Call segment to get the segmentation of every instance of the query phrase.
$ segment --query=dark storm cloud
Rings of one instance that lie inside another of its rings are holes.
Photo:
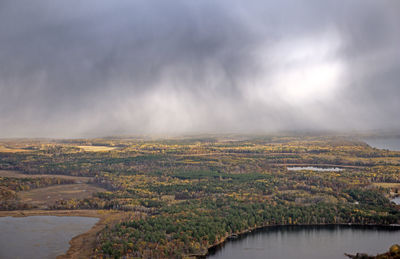
[[[27,136],[89,136],[113,134],[174,134],[196,132],[266,132],[280,130],[295,130],[400,129],[397,112],[400,108],[400,50],[400,5],[397,0],[385,1],[250,1],[205,0],[201,1],[173,0],[158,1],[140,0],[33,1],[23,0],[18,1],[2,0],[0,4],[0,137]]]

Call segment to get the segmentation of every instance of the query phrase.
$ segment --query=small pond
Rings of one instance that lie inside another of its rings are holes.
[[[336,168],[338,167],[333,168],[329,168],[319,167],[307,166],[309,167],[287,167],[287,170],[292,171],[310,170],[311,171],[328,172],[336,172],[343,171],[343,169],[341,168]]]

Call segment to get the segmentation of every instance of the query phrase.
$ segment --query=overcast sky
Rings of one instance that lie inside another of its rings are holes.
[[[84,137],[124,134],[250,133],[266,133],[284,130],[368,130],[373,129],[400,130],[400,0],[282,0],[278,1],[196,0],[0,0],[0,137]]]

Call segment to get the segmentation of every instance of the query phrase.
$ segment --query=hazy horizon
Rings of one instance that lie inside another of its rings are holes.
[[[311,1],[300,0],[266,1],[209,0],[199,1],[173,0],[160,1],[144,0],[118,0],[114,1],[94,0],[80,1],[22,0],[18,1],[2,0],[0,4],[0,138],[30,137],[71,138],[123,135],[174,136],[197,134],[261,134],[283,132],[364,132],[374,131],[400,132],[399,110],[400,106],[400,2],[395,0]]]

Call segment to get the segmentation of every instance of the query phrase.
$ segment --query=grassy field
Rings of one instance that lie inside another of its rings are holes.
[[[27,191],[18,192],[18,196],[23,203],[34,205],[40,208],[46,208],[49,206],[54,205],[57,201],[62,200],[83,199],[91,197],[95,193],[100,192],[104,192],[105,189],[92,185],[88,184],[70,184],[66,185],[61,185],[53,186],[42,188],[34,189]]]
[[[386,183],[373,183],[374,187],[375,186],[386,188],[396,188],[400,189],[400,183],[388,183],[384,182]]]
[[[72,176],[68,175],[64,175],[50,174],[52,175],[46,174],[25,174],[17,171],[7,170],[0,170],[0,177],[17,178],[55,178],[68,179],[77,181],[77,183],[86,183],[92,178],[90,177]]]
[[[101,146],[76,146],[81,149],[82,149],[87,152],[105,152],[109,151],[117,149],[115,148],[117,147]]]
[[[0,146],[0,153],[11,153],[24,152],[31,151],[29,150],[17,148],[11,148],[3,146]]]

